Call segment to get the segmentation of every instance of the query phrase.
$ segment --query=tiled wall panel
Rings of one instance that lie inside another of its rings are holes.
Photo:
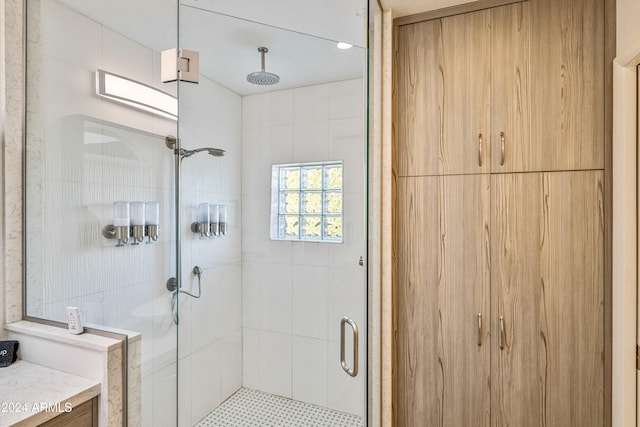
[[[243,385],[248,387],[363,416],[365,394],[364,371],[354,379],[342,372],[339,355],[340,321],[343,316],[351,316],[360,326],[360,366],[364,368],[365,352],[365,314],[366,294],[364,269],[357,264],[365,249],[365,141],[363,111],[364,81],[358,79],[243,97],[242,102],[242,191],[243,219],[242,264],[243,338]],[[277,163],[323,161],[344,160],[345,222],[345,238],[342,244],[271,241],[269,231],[271,165]]]

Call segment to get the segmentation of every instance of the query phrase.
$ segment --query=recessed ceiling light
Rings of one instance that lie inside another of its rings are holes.
[[[348,43],[343,42],[339,42],[338,41],[337,46],[340,49],[345,50],[349,49],[353,47],[353,45]]]

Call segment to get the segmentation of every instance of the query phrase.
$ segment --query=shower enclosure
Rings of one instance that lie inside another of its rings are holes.
[[[262,425],[367,426],[367,86],[368,5],[365,0],[303,2],[194,0],[170,1],[26,0],[27,55],[26,78],[25,276],[25,314],[28,319],[65,323],[67,307],[78,307],[88,328],[122,335],[127,339],[126,421],[129,426]]]

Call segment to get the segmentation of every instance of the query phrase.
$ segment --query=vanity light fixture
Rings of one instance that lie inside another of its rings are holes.
[[[344,42],[338,42],[337,45],[338,48],[342,50],[347,50],[352,48],[353,46],[354,45]]]
[[[96,70],[96,94],[116,102],[170,119],[177,120],[178,110],[178,102],[175,97],[167,93],[142,83],[102,70]]]

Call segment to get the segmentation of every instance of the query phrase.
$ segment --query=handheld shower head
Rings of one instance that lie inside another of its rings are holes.
[[[189,157],[199,152],[207,151],[209,155],[216,157],[223,157],[225,154],[225,150],[217,148],[208,147],[196,148],[198,149],[189,150],[181,148],[175,153],[180,155],[182,159]],[[173,136],[167,136],[165,139],[165,143],[167,147],[175,151],[177,143],[177,138]]]
[[[183,159],[197,153],[205,151],[210,155],[217,157],[221,157],[225,155],[225,150],[220,149],[216,148],[206,147],[201,148],[197,148],[192,150],[180,149],[180,154]]]

